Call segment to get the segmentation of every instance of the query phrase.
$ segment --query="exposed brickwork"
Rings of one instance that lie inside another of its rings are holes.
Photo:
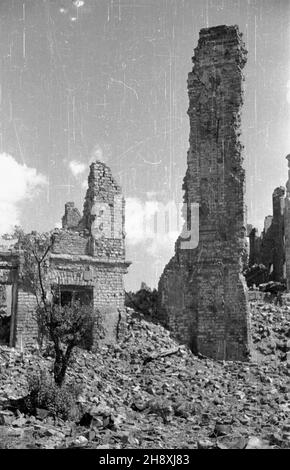
[[[32,346],[36,344],[38,340],[38,327],[36,317],[36,309],[37,305],[35,296],[31,293],[23,290],[20,287],[18,290],[17,313],[15,327],[15,346],[21,348],[26,348]]]
[[[17,288],[18,270],[19,262],[18,255],[11,250],[7,251],[0,252],[0,285],[2,289],[6,292],[6,313],[9,313],[10,318],[9,325],[9,330],[8,336],[6,339],[10,346],[12,346],[15,344],[16,322],[17,300]],[[9,292],[9,297],[7,295],[8,290]]]
[[[89,248],[90,238],[86,235],[77,231],[67,230],[61,230],[57,235],[53,248],[53,252],[56,253],[80,255],[84,255],[88,254]]]
[[[83,213],[83,217],[80,226],[89,230],[90,234],[96,239],[103,237],[107,239],[124,239],[124,200],[122,196],[121,189],[112,176],[111,171],[108,166],[100,162],[93,162],[90,167],[90,172],[88,180],[88,188],[85,199]]]
[[[190,133],[190,145],[187,161],[188,166],[184,182],[184,201],[189,209],[192,203],[199,203],[199,243],[197,248],[192,250],[182,250],[179,240],[176,245],[176,254],[167,266],[160,280],[159,287],[162,316],[164,322],[171,328],[178,338],[191,346],[194,350],[216,359],[243,360],[248,357],[249,345],[249,315],[245,282],[242,273],[242,261],[246,248],[246,233],[244,195],[244,171],[242,165],[242,146],[239,141],[240,129],[240,110],[242,103],[242,70],[246,61],[246,52],[237,26],[221,26],[202,30],[193,60],[194,66],[188,78]],[[192,218],[188,209],[188,219]]]
[[[123,278],[130,264],[125,259],[125,236],[124,232],[125,214],[125,203],[120,188],[113,178],[109,167],[100,162],[93,162],[90,167],[87,190],[82,218],[72,202],[65,204],[65,214],[62,219],[62,229],[55,232],[55,241],[48,262],[48,275],[47,284],[60,286],[63,291],[88,287],[92,289],[93,307],[97,320],[94,335],[96,344],[99,340],[106,342],[116,341],[120,322],[125,313],[124,304],[124,291]],[[21,286],[17,287],[17,276],[11,276],[12,262],[5,254],[2,264],[0,258],[0,284],[12,282],[17,288],[17,309],[16,320],[13,326],[13,345],[25,347],[29,346],[37,342],[38,332],[35,314],[36,300],[34,296],[24,290]]]
[[[158,288],[159,292],[160,302],[158,317],[159,321],[174,332],[177,339],[187,344],[196,352],[197,311],[197,250],[180,250],[180,239],[176,244],[176,251],[175,255],[166,266],[160,279]]]
[[[6,286],[0,284],[0,316],[8,315],[7,314],[7,297]]]
[[[260,247],[260,260],[268,269],[272,266],[271,280],[279,282],[283,280],[284,274],[283,266],[285,261],[284,242],[284,202],[285,190],[283,187],[279,187],[274,190],[272,198],[273,202],[273,215],[270,227],[266,231],[265,228],[261,236]]]
[[[265,217],[264,228],[260,236],[257,235],[257,229],[253,228],[249,236],[250,242],[249,266],[256,264],[263,264],[267,270],[266,272],[268,279],[277,282],[282,282],[285,278],[285,247],[287,228],[289,226],[289,222],[287,222],[288,213],[287,208],[287,195],[285,196],[285,187],[277,187],[274,191],[272,196],[273,210],[273,215]]]
[[[273,203],[273,215],[265,216],[264,228],[260,237],[252,235],[252,241],[250,244],[250,266],[253,261],[258,264],[261,263],[267,268],[267,276],[269,280],[286,283],[288,292],[290,292],[290,155],[287,155],[286,158],[288,162],[288,180],[286,183],[286,192],[284,187],[280,186],[274,190],[272,199]]]
[[[252,228],[252,229],[249,234],[249,266],[253,266],[255,264],[260,264],[261,262],[261,238],[257,235],[258,232],[256,228]]]
[[[62,219],[62,228],[67,229],[72,229],[77,228],[81,219],[81,215],[77,208],[74,207],[74,202],[67,202],[65,205],[65,213]]]
[[[284,225],[285,229],[284,233],[285,239],[285,271],[287,282],[287,291],[290,292],[290,154],[286,158],[288,162],[288,179],[286,185],[286,192],[284,212]]]

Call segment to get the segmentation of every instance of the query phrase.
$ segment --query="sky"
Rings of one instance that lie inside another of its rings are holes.
[[[245,69],[245,91],[242,115],[242,142],[245,146],[246,196],[249,223],[262,228],[264,217],[272,213],[272,193],[276,186],[284,185],[287,178],[286,156],[290,151],[290,2],[285,0],[0,0],[0,233],[8,232],[15,223],[27,230],[47,231],[58,225],[64,212],[64,203],[71,200],[82,211],[90,162],[100,159],[109,165],[117,181],[121,184],[126,202],[126,236],[127,257],[132,263],[125,281],[126,288],[136,290],[143,281],[155,288],[162,270],[174,252],[174,244],[179,232],[179,226],[169,227],[169,233],[155,233],[151,230],[144,231],[144,220],[150,225],[156,209],[168,205],[179,209],[182,201],[182,181],[185,174],[189,134],[187,76],[193,67],[191,61],[201,28],[223,24],[239,26],[248,50],[248,60]]]

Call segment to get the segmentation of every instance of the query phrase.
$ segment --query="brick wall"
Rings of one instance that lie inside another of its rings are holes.
[[[63,217],[62,218],[62,228],[67,229],[76,229],[80,223],[81,217],[80,213],[76,207],[75,209],[74,202],[67,202],[65,205],[65,213]]]
[[[53,253],[57,253],[81,255],[86,255],[88,252],[90,240],[88,234],[84,234],[83,232],[74,231],[70,230],[60,230],[57,235],[55,241],[53,248]]]
[[[196,351],[195,333],[197,328],[197,285],[196,281],[197,273],[197,250],[181,250],[178,248],[176,254],[170,261],[165,268],[158,285],[159,297],[159,301],[158,318],[161,323],[175,333],[177,339],[189,345],[193,351]]]
[[[260,257],[261,263],[265,265],[268,269],[272,264],[273,270],[271,274],[271,280],[281,282],[284,277],[284,269],[283,269],[285,260],[284,237],[284,202],[285,190],[283,187],[279,187],[274,190],[272,197],[273,203],[273,215],[271,224],[267,231],[263,231],[260,241]]]
[[[80,257],[78,262],[75,256],[67,256],[67,259],[61,256],[53,255],[50,260],[49,279],[49,283],[63,286],[68,285],[68,286],[93,287],[93,305],[96,322],[94,333],[94,341],[97,345],[101,339],[102,342],[111,342],[116,341],[117,327],[119,320],[119,316],[124,312],[124,292],[123,277],[127,270],[127,264],[122,263],[106,262],[102,263],[88,257]]]
[[[29,292],[20,289],[18,290],[17,309],[16,326],[15,330],[16,332],[15,336],[16,340],[16,347],[20,348],[21,347],[25,348],[33,346],[37,344],[38,338],[38,327],[36,319],[36,310],[37,304],[35,296]]]
[[[65,213],[62,219],[63,228],[55,232],[55,241],[47,262],[47,277],[45,285],[49,293],[51,285],[57,285],[75,287],[91,287],[93,291],[93,306],[97,321],[94,333],[96,341],[112,342],[116,338],[121,316],[124,315],[124,293],[123,278],[130,263],[125,261],[125,235],[124,231],[125,215],[125,204],[121,189],[112,176],[110,168],[99,161],[91,163],[87,189],[82,218],[72,202],[65,203]],[[36,343],[38,336],[38,328],[35,314],[36,306],[36,297],[22,289],[18,289],[18,300],[15,333],[15,340],[18,347],[27,347]],[[17,275],[11,275],[14,261],[6,253],[2,260],[0,252],[0,283],[17,282]]]
[[[117,306],[124,306],[124,294],[123,277],[126,271],[126,265],[115,263],[104,263],[92,262],[88,257],[79,261],[75,261],[73,256],[65,258],[59,257],[51,257],[50,261],[49,278],[49,283],[53,284],[83,286],[89,286],[94,287],[94,299],[95,305],[104,305],[111,302]]]
[[[285,199],[284,218],[284,224],[285,230],[284,234],[285,238],[285,267],[287,283],[287,291],[290,292],[290,154],[286,158],[288,162],[288,180],[286,184],[286,195]]]
[[[161,315],[179,339],[190,345],[193,349],[215,359],[246,360],[250,344],[249,332],[250,328],[246,286],[242,273],[242,262],[246,249],[246,232],[244,194],[244,170],[242,166],[242,146],[239,141],[240,129],[240,110],[242,103],[242,70],[246,61],[246,52],[237,27],[220,26],[201,30],[198,45],[193,59],[194,67],[188,78],[190,133],[190,147],[187,159],[187,170],[184,182],[184,201],[189,209],[191,203],[199,203],[199,244],[194,254],[189,254],[177,244],[175,257],[166,267],[159,284],[159,292]],[[168,291],[176,284],[182,287],[174,289],[176,300]]]

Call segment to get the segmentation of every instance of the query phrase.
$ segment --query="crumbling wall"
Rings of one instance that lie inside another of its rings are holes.
[[[74,202],[67,202],[65,205],[65,213],[63,217],[62,218],[62,228],[65,229],[77,229],[79,225],[81,219],[81,215],[78,209],[74,207]]]
[[[11,346],[15,346],[16,326],[17,298],[18,285],[17,281],[18,277],[18,256],[11,250],[4,252],[0,252],[0,288],[3,295],[2,298],[2,321],[0,321],[0,326],[1,330],[0,335],[1,341]]]
[[[284,211],[284,226],[285,246],[285,271],[287,282],[287,291],[290,292],[290,154],[286,157],[288,164],[288,179],[286,185],[286,193]]]
[[[194,67],[188,78],[190,133],[190,145],[187,161],[187,170],[184,182],[185,195],[184,200],[188,209],[194,204],[199,203],[199,243],[195,255],[189,255],[177,245],[176,257],[165,269],[159,285],[160,299],[160,308],[163,318],[167,318],[167,323],[178,337],[199,352],[216,359],[243,360],[247,359],[250,345],[249,332],[249,314],[245,281],[242,275],[242,259],[246,250],[246,234],[244,192],[244,182],[245,176],[242,164],[242,146],[239,140],[240,130],[240,110],[242,103],[242,70],[246,61],[246,52],[237,26],[219,26],[201,30],[197,48],[193,59]],[[184,283],[183,288],[176,292],[177,299],[171,304],[169,289],[178,278]],[[190,298],[188,304],[184,303],[185,294]]]
[[[180,240],[178,240],[179,247],[176,250],[176,254],[169,262],[165,268],[160,278],[158,287],[159,297],[158,320],[165,326],[174,332],[176,338],[190,346],[192,350],[196,352],[196,344],[195,337],[197,326],[197,250],[184,250],[180,249]]]
[[[124,240],[124,224],[125,220],[124,211],[125,204],[120,187],[114,179],[110,169],[107,165],[97,161],[91,164],[88,180],[88,188],[85,199],[83,211],[83,217],[80,226],[88,230],[95,239],[104,237],[108,240],[113,239],[117,239]]]
[[[249,236],[250,242],[249,267],[255,264],[263,264],[266,268],[269,279],[276,282],[282,282],[285,278],[285,236],[287,229],[287,224],[285,221],[287,217],[287,206],[285,198],[285,188],[281,186],[275,189],[272,196],[273,211],[273,215],[265,217],[264,228],[260,236],[255,235],[257,231],[254,227]]]
[[[256,264],[260,264],[261,262],[261,238],[260,238],[257,233],[258,231],[255,227],[250,231],[249,236],[249,259],[248,263],[249,267],[250,267]]]
[[[94,335],[96,341],[112,342],[117,337],[121,320],[125,314],[124,302],[125,298],[123,279],[130,263],[125,260],[125,235],[124,231],[125,217],[125,204],[121,189],[112,176],[110,168],[101,162],[93,162],[90,167],[86,197],[82,217],[72,201],[65,204],[65,215],[62,218],[62,229],[54,232],[54,244],[46,262],[46,275],[45,284],[50,295],[50,286],[59,286],[66,296],[72,296],[71,292],[83,292],[85,297],[87,287],[92,295],[94,311],[97,319]],[[19,251],[13,263],[9,254],[5,253],[2,261],[0,256],[0,284],[13,284],[13,310],[15,314],[12,327],[10,344],[25,348],[31,346],[37,342],[39,335],[36,312],[37,304],[35,296],[26,290],[24,286],[19,283],[19,275],[16,268],[20,262]]]
[[[0,284],[0,344],[9,344],[10,333],[11,313],[11,286],[7,285]]]
[[[273,202],[273,215],[272,222],[267,231],[263,230],[261,241],[261,246],[260,250],[261,254],[261,262],[270,270],[272,266],[271,280],[279,282],[283,281],[284,275],[285,252],[284,247],[284,202],[285,190],[283,187],[279,187],[274,190],[272,198]]]
[[[82,217],[80,219],[76,208],[70,203],[66,203],[63,224],[66,228],[57,234],[50,259],[49,277],[51,284],[58,284],[62,286],[91,286],[93,290],[93,307],[98,320],[94,336],[96,340],[113,341],[121,315],[124,310],[124,291],[123,278],[130,263],[125,261],[125,234],[124,230],[125,218],[125,203],[121,189],[113,177],[110,168],[102,162],[96,161],[91,164],[88,179],[88,187],[85,198]]]
[[[33,346],[37,344],[39,337],[39,333],[36,309],[37,311],[37,303],[36,298],[34,294],[22,288],[19,288],[17,298],[17,313],[15,329],[15,346],[21,348],[25,348]]]
[[[75,255],[87,255],[89,251],[90,238],[88,234],[74,230],[61,230],[57,233],[53,247],[53,253]]]
[[[108,303],[112,303],[119,307],[124,306],[124,292],[123,277],[126,272],[127,265],[124,266],[123,263],[106,262],[100,263],[93,260],[88,257],[81,257],[77,258],[71,255],[61,256],[52,254],[50,258],[49,281],[50,285],[59,285],[89,286],[94,288],[94,298],[95,306],[99,305],[102,306]]]

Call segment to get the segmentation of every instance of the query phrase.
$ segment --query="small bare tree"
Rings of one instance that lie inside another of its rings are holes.
[[[78,301],[76,301],[64,306],[53,304],[46,311],[44,308],[42,315],[44,328],[50,340],[53,342],[55,354],[54,371],[54,378],[57,385],[61,386],[65,378],[66,371],[70,361],[72,351],[75,346],[81,346],[85,343],[87,344],[90,339],[94,323],[91,305],[83,305]]]
[[[79,301],[63,306],[53,301],[57,288],[51,288],[48,281],[49,263],[49,253],[51,252],[55,239],[55,232],[50,233],[40,234],[36,232],[26,234],[21,230],[17,229],[18,243],[22,259],[20,273],[21,280],[24,286],[30,290],[35,296],[37,301],[37,316],[38,326],[41,333],[41,340],[45,336],[52,341],[55,353],[55,359],[53,372],[55,381],[58,386],[62,385],[64,381],[67,368],[70,361],[73,348],[77,346],[87,345],[92,333],[94,323],[93,310],[92,305],[82,305]],[[52,293],[49,300],[46,293],[50,291]]]

